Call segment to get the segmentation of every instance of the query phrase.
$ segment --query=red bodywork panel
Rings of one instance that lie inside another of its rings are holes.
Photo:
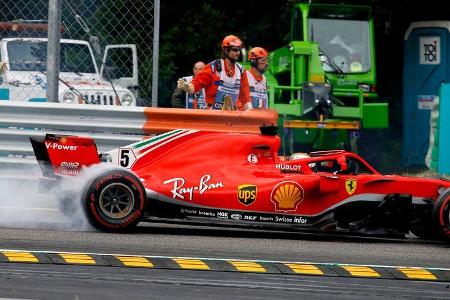
[[[387,195],[398,194],[412,195],[413,201],[436,201],[439,188],[450,188],[450,182],[444,180],[397,176],[380,174],[356,154],[343,151],[316,152],[302,158],[278,156],[280,137],[272,135],[210,132],[191,130],[175,130],[119,149],[108,152],[114,163],[128,168],[140,178],[146,190],[149,198],[168,203],[196,209],[196,215],[200,214],[200,208],[273,214],[285,218],[279,222],[308,224],[310,218],[320,215],[346,203],[365,201],[381,202]],[[56,173],[61,174],[69,172],[66,164],[77,163],[77,173],[80,166],[100,163],[92,138],[58,137],[45,140],[45,145]]]
[[[152,197],[160,200],[183,205],[238,211],[264,212],[291,215],[314,216],[347,201],[381,201],[387,194],[409,194],[414,197],[436,199],[439,187],[450,187],[450,183],[443,180],[381,175],[366,162],[355,154],[343,151],[321,152],[312,153],[310,157],[293,160],[278,155],[280,140],[278,136],[231,133],[221,133],[179,130],[136,144],[130,147],[137,158],[131,169],[142,180],[145,187],[152,192]],[[356,161],[365,174],[350,174],[350,171],[334,173],[326,167],[332,168],[332,162],[348,169],[347,162]]]

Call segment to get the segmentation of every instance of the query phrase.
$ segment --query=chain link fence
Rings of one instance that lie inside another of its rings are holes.
[[[154,0],[105,0],[101,1],[89,0],[61,0],[62,4],[61,19],[62,23],[60,51],[59,102],[110,105],[130,105],[151,106],[152,63]],[[47,28],[49,0],[3,0],[4,4],[0,11],[0,100],[21,101],[46,101]]]

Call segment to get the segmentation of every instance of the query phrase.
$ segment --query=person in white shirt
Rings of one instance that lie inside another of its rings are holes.
[[[253,108],[268,108],[268,102],[267,85],[266,78],[263,74],[268,67],[268,52],[264,49],[260,47],[254,47],[249,51],[248,55],[248,59],[250,63],[251,67],[249,70],[246,70],[249,83],[250,91],[250,95]]]
[[[177,87],[174,91],[171,97],[171,103],[172,107],[179,108],[185,108],[202,109],[206,108],[205,93],[204,89],[201,89],[198,93],[194,93],[190,94],[181,89]],[[193,76],[187,76],[182,78],[189,83],[193,80],[191,79],[196,76],[199,72],[203,70],[206,65],[203,61],[199,61],[194,64],[193,71]]]

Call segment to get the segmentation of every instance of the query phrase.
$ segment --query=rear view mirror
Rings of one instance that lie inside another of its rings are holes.
[[[339,156],[338,161],[340,167],[340,171],[345,172],[348,170],[348,166],[346,160],[346,158],[344,157],[340,157]]]

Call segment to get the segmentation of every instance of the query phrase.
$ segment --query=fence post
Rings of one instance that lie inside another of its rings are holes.
[[[154,17],[153,40],[153,47],[152,70],[152,107],[158,107],[158,80],[159,58],[159,34],[160,12],[160,0],[154,0]]]
[[[52,102],[58,102],[59,75],[60,65],[60,49],[61,27],[61,18],[62,0],[49,0],[48,19],[48,31],[47,54],[47,88],[46,95],[47,101]]]

